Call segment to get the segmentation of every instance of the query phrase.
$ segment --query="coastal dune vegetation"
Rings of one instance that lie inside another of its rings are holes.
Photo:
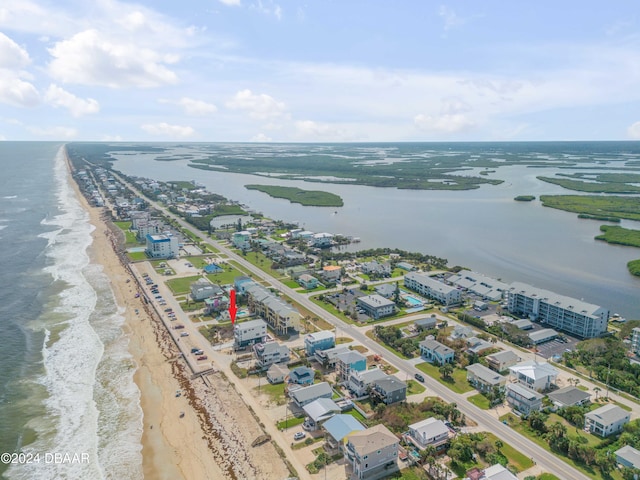
[[[344,205],[343,199],[338,195],[328,192],[316,190],[306,190],[295,187],[250,184],[244,186],[249,190],[256,190],[267,194],[272,197],[286,199],[293,203],[298,203],[304,206],[339,207]]]

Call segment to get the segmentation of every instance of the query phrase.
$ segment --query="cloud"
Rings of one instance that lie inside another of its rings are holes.
[[[20,69],[30,64],[30,58],[28,52],[7,36],[0,32],[0,102],[11,105],[21,107],[31,107],[39,104],[39,95],[37,89],[29,82],[23,79],[28,74]]]
[[[253,94],[249,88],[236,93],[233,99],[226,103],[228,108],[248,111],[250,116],[255,119],[264,120],[280,117],[286,115],[286,108],[284,103],[276,101],[273,97],[265,94]]]
[[[282,20],[282,10],[280,6],[271,0],[266,1],[260,0],[256,0],[258,1],[250,6],[256,9],[260,12],[266,15],[271,15],[275,16],[278,20]]]
[[[230,6],[239,6],[241,5],[241,1],[239,0],[219,0],[219,2],[225,5]]]
[[[100,109],[99,103],[95,100],[90,98],[86,99],[79,98],[69,92],[54,84],[51,84],[45,94],[45,101],[55,107],[63,107],[68,109],[72,116],[79,117],[88,114],[98,113]]]
[[[417,128],[424,131],[435,133],[440,133],[449,134],[469,130],[475,126],[476,123],[463,114],[458,113],[456,114],[443,114],[435,116],[419,114],[414,117],[414,123]]]
[[[104,135],[101,137],[101,141],[106,142],[118,142],[123,141],[123,138],[119,135]]]
[[[162,122],[161,123],[141,125],[141,128],[146,132],[152,135],[174,138],[185,138],[193,136],[195,134],[195,130],[189,126],[172,125]]]
[[[22,48],[10,38],[0,31],[0,68],[15,69],[23,68],[29,64],[30,60],[28,52]]]
[[[97,85],[115,88],[122,87],[152,87],[177,83],[177,75],[164,65],[177,61],[176,56],[151,49],[125,39],[110,39],[94,28],[79,33],[66,40],[58,42],[49,51],[53,58],[49,66],[49,71],[52,76],[62,82],[89,85]]]
[[[250,142],[263,143],[272,142],[272,138],[271,138],[266,135],[262,133],[260,133],[251,138]]]
[[[213,104],[198,100],[186,97],[184,97],[175,103],[182,107],[186,114],[191,115],[197,116],[201,116],[211,114],[217,112],[217,107]]]
[[[354,135],[340,127],[324,123],[320,123],[310,120],[303,120],[295,122],[296,130],[298,137],[307,140],[330,141],[349,141],[354,139]]]
[[[442,5],[439,9],[438,14],[444,21],[444,30],[447,31],[455,27],[461,26],[466,23],[466,19],[461,18],[454,10],[446,6]]]
[[[628,136],[632,139],[636,140],[640,140],[640,121],[637,121],[630,126],[628,127],[627,132]]]
[[[78,131],[75,128],[59,126],[44,127],[46,128],[38,127],[29,127],[28,130],[32,133],[41,137],[50,137],[56,139],[70,139],[74,138],[78,135]]]

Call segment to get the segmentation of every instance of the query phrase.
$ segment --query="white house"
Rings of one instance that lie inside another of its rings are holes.
[[[558,375],[558,371],[547,362],[527,361],[516,364],[509,368],[512,376],[521,384],[526,387],[539,392],[547,391],[554,383]]]
[[[430,445],[438,447],[447,443],[450,437],[450,431],[444,422],[433,417],[431,417],[416,423],[409,425],[409,440],[420,449],[424,449]]]
[[[630,421],[630,413],[619,407],[617,405],[609,404],[585,414],[585,429],[600,436],[605,437],[622,431],[624,425]]]

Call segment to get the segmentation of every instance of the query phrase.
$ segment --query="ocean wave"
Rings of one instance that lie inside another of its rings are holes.
[[[42,351],[44,375],[36,381],[45,387],[49,396],[43,401],[47,414],[28,423],[37,433],[36,440],[22,450],[27,453],[50,452],[88,457],[88,462],[36,463],[11,467],[5,474],[12,479],[31,479],[86,478],[97,479],[142,477],[140,440],[142,424],[138,390],[133,380],[134,365],[127,348],[127,339],[122,330],[123,317],[116,304],[108,279],[99,266],[91,264],[87,251],[92,242],[91,232],[95,229],[89,222],[89,216],[79,203],[69,182],[64,156],[61,150],[56,157],[54,170],[60,214],[43,220],[42,224],[53,227],[52,231],[39,235],[49,241],[45,252],[50,264],[44,269],[61,287],[52,306],[30,326],[46,333]]]

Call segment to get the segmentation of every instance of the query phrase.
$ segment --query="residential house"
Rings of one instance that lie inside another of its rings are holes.
[[[200,278],[195,282],[191,283],[190,288],[190,294],[191,298],[195,301],[201,301],[207,298],[216,296],[217,295],[225,293],[220,286],[213,284],[205,278]]]
[[[377,294],[365,296],[356,298],[356,305],[364,311],[369,316],[374,319],[379,319],[386,316],[393,315],[395,312],[396,307],[394,302]]]
[[[375,381],[386,377],[387,375],[384,371],[378,368],[368,369],[370,370],[359,371],[355,370],[351,372],[349,379],[348,388],[356,398],[362,397],[369,394],[369,386],[373,384]]]
[[[463,325],[456,325],[449,336],[449,340],[455,340],[460,339],[465,340],[475,336],[474,330],[470,327]]]
[[[306,405],[320,398],[326,398],[330,399],[332,397],[333,393],[331,386],[326,382],[321,382],[313,385],[292,389],[294,388],[289,389],[289,395],[292,400],[298,407],[302,408]]]
[[[516,320],[510,323],[514,326],[521,330],[529,330],[533,329],[534,323],[527,319],[519,319],[521,320]]]
[[[548,391],[554,383],[558,375],[558,371],[547,362],[525,361],[509,367],[512,376],[521,384],[526,387],[539,392]]]
[[[488,467],[484,470],[484,474],[481,480],[518,480],[518,477],[517,477],[501,464],[495,464],[495,465]]]
[[[443,421],[432,417],[410,425],[409,424],[408,440],[421,450],[423,450],[429,446],[437,447],[443,447],[449,440],[451,436],[451,431]]]
[[[437,325],[437,319],[435,315],[432,315],[432,316],[425,318],[417,320],[414,323],[417,329],[421,331],[434,329]]]
[[[495,347],[492,343],[474,336],[467,339],[466,344],[467,342],[467,353],[478,355],[480,355],[488,350],[489,350]]]
[[[290,373],[288,377],[288,383],[291,383],[301,385],[309,385],[313,384],[315,376],[315,371],[311,368],[301,366],[293,369]]]
[[[316,351],[322,350],[326,350],[335,346],[335,332],[328,330],[324,330],[322,331],[316,332],[306,335],[304,341],[306,354],[310,357],[314,355]]]
[[[421,356],[431,363],[442,365],[446,363],[450,363],[454,361],[455,351],[435,340],[426,339],[419,343]]]
[[[255,283],[250,277],[244,276],[239,276],[234,278],[234,288],[237,294],[242,295],[246,294],[246,288],[252,285],[255,285]]]
[[[337,414],[333,416],[322,425],[322,428],[326,433],[325,439],[329,448],[344,451],[344,445],[349,435],[355,432],[364,431],[366,427],[363,425],[351,415],[347,414]]]
[[[608,309],[569,297],[559,295],[553,292],[536,288],[519,282],[515,282],[510,285],[507,295],[508,311],[517,315],[524,316],[549,326],[583,338],[596,338],[606,332],[609,314]]]
[[[297,282],[304,288],[307,290],[315,289],[319,284],[318,279],[308,274],[302,274],[297,278]]]
[[[477,363],[466,366],[467,374],[467,380],[478,390],[484,393],[493,391],[495,387],[503,391],[506,385],[507,377],[503,376],[479,363]]]
[[[342,267],[335,265],[327,265],[329,266],[324,266],[320,274],[325,280],[329,282],[334,283],[340,280],[341,275]]]
[[[336,367],[337,359],[338,355],[351,351],[346,345],[340,345],[326,350],[315,350],[315,355],[314,353],[315,360],[319,362],[325,369],[332,369]]]
[[[331,247],[333,240],[334,235],[327,233],[318,233],[314,234],[310,240],[310,245],[317,248],[324,248]]]
[[[399,469],[397,464],[399,440],[388,428],[380,424],[365,430],[356,432],[349,435],[345,450],[346,457],[352,468],[351,479],[364,480],[374,480],[394,474]]]
[[[276,384],[283,383],[286,377],[289,373],[289,369],[285,366],[280,364],[273,363],[269,368],[267,372],[267,377],[268,381],[272,384]]]
[[[461,300],[461,292],[457,288],[446,285],[443,283],[426,275],[414,272],[411,272],[404,276],[404,286],[416,292],[425,297],[434,299],[445,305],[452,305],[459,304]]]
[[[228,310],[229,304],[229,299],[225,293],[220,293],[204,299],[204,315],[212,315],[216,313]]]
[[[396,290],[396,284],[384,283],[375,286],[374,289],[377,294],[383,297],[388,299],[390,298],[395,294]]]
[[[490,368],[498,372],[501,372],[506,370],[510,367],[516,364],[521,359],[517,354],[510,350],[506,350],[492,354],[486,356],[487,363]]]
[[[380,379],[374,381],[372,385],[370,396],[387,405],[388,405],[406,400],[407,392],[407,384],[396,377],[392,375],[388,375]]]
[[[625,445],[619,449],[614,452],[616,459],[617,463],[625,467],[636,469],[640,469],[640,451],[629,445]]]
[[[576,387],[572,386],[568,386],[549,393],[547,396],[553,403],[556,408],[563,408],[573,406],[587,405],[590,402],[591,394]]]
[[[408,271],[412,271],[416,270],[416,268],[413,264],[406,262],[398,262],[396,266],[401,269]]]
[[[279,334],[287,334],[289,330],[300,330],[300,322],[301,316],[299,312],[285,301],[275,296],[263,286],[255,284],[245,287],[249,309],[257,315],[261,317]]]
[[[231,239],[233,245],[237,248],[243,250],[250,250],[251,246],[250,242],[251,236],[250,232],[246,231],[242,231],[238,232],[234,232]]]
[[[538,411],[541,409],[544,396],[536,391],[525,387],[519,383],[509,383],[506,387],[506,401],[511,407],[526,415],[527,415],[533,411]]]
[[[336,356],[336,378],[338,382],[348,382],[351,371],[362,371],[366,370],[366,356],[355,350],[349,350]]]
[[[324,398],[324,397],[313,401],[303,406],[303,410],[307,416],[303,424],[304,430],[315,431],[320,427],[321,423],[329,419],[335,415],[341,412],[340,407],[330,398]]]
[[[267,325],[265,321],[261,319],[258,319],[240,323],[236,321],[234,328],[234,349],[240,349],[253,344],[263,342],[267,334]]]
[[[290,353],[289,348],[285,345],[278,344],[277,342],[268,342],[266,343],[258,343],[252,347],[256,357],[256,366],[261,369],[265,369],[274,363],[282,363],[290,361]]]
[[[380,277],[389,277],[391,274],[391,265],[387,262],[381,263],[374,260],[372,261],[363,263],[360,268],[361,268],[362,273],[369,275]]]
[[[613,404],[608,404],[585,414],[585,430],[602,437],[606,437],[622,431],[624,425],[630,421],[630,413],[618,406]]]

